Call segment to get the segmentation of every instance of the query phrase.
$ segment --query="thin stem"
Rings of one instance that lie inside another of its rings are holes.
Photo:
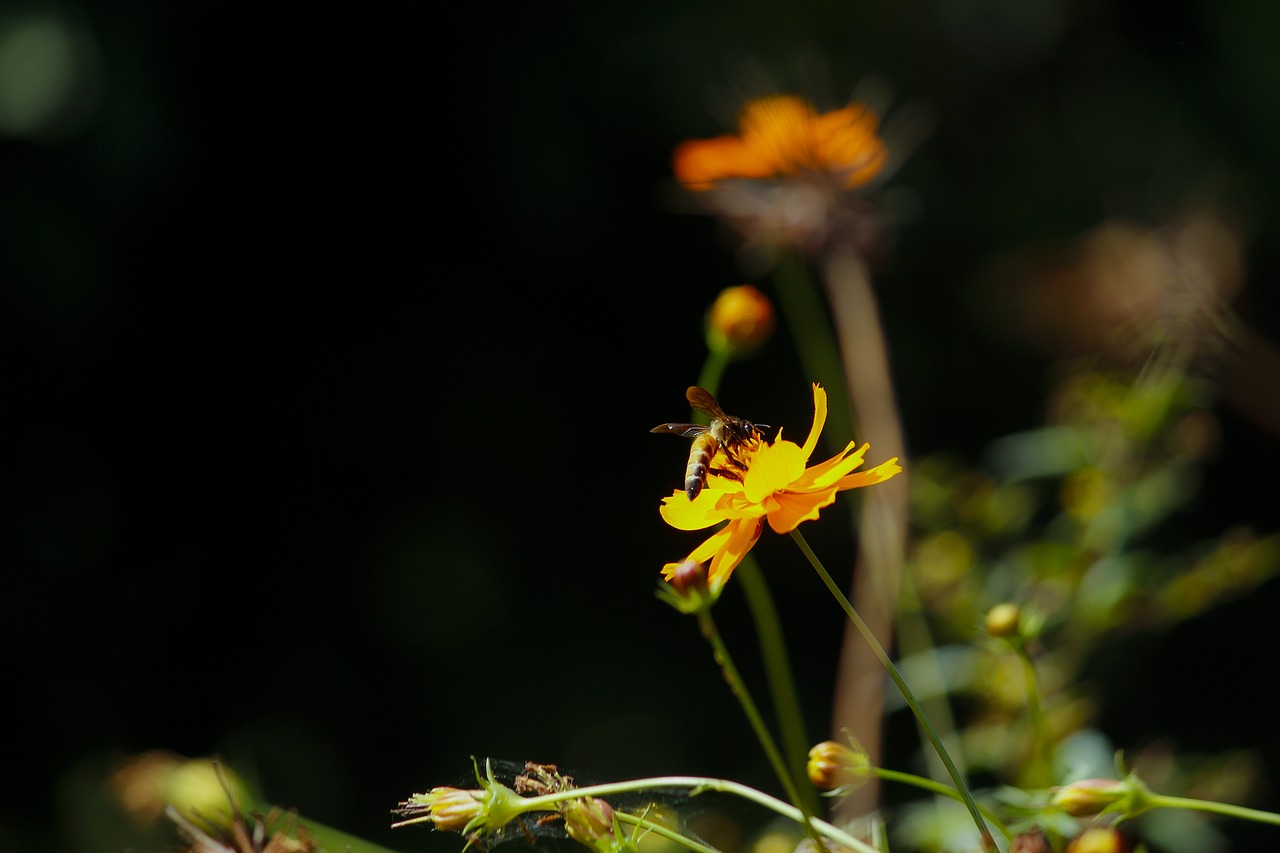
[[[677,831],[638,815],[634,815],[619,811],[614,811],[614,817],[620,822],[637,826],[661,836],[695,853],[721,853],[717,849],[704,844]]]
[[[709,351],[699,376],[698,385],[712,393],[713,396],[717,394],[720,383],[729,363],[729,357],[725,353],[714,351]]]
[[[1046,787],[1053,783],[1050,753],[1050,744],[1047,725],[1042,705],[1037,675],[1034,664],[1025,643],[1020,640],[1014,644],[1023,666],[1026,689],[1028,718],[1032,729],[1032,757],[1028,781],[1030,787]]]
[[[802,367],[810,380],[823,384],[829,396],[828,418],[830,428],[821,439],[834,452],[844,445],[840,443],[855,433],[840,354],[830,330],[830,319],[804,262],[796,256],[789,254],[780,259],[774,274],[779,302],[796,348]]]
[[[365,851],[369,853],[395,853],[391,849],[368,841],[319,823],[310,818],[298,817],[298,826],[305,828],[309,837],[317,845],[317,849]],[[263,803],[256,806],[255,811],[268,815],[277,806]]]
[[[837,585],[799,531],[793,529],[791,536],[844,610],[848,617],[869,645],[893,681],[942,760],[978,829],[984,848],[988,850],[998,849],[964,780],[910,688],[882,646]]]
[[[587,797],[600,797],[658,788],[689,788],[692,796],[711,791],[739,797],[766,808],[787,819],[797,823],[808,821],[810,827],[823,837],[838,844],[863,853],[878,853],[875,849],[828,822],[807,815],[798,808],[758,790],[734,781],[707,777],[685,776],[671,776],[640,779],[582,787],[526,799],[524,811],[552,811],[556,803]]]
[[[738,700],[788,797],[801,812],[808,832],[820,851],[825,848],[811,823],[813,818],[785,761],[737,669],[716,627],[709,610],[705,608],[697,613],[700,630],[712,646],[714,657],[720,666],[725,679],[734,695]]]
[[[746,598],[758,637],[770,694],[781,734],[781,738],[792,776],[796,780],[809,812],[817,812],[818,806],[816,792],[808,782],[806,768],[809,743],[779,618],[770,591],[754,558],[748,554],[734,573]]]
[[[910,785],[960,802],[964,801],[962,795],[956,789],[931,779],[913,774],[876,767],[872,769],[878,777],[886,781]],[[1006,840],[1012,841],[1013,833],[993,811],[977,803],[978,810],[987,821],[998,830]]]
[[[1146,810],[1157,808],[1174,808],[1207,812],[1257,822],[1275,825],[1280,825],[1280,814],[1212,801],[1148,793],[1145,799]]]

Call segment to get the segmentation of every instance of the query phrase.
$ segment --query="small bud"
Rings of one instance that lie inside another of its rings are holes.
[[[832,741],[826,741],[815,746],[808,752],[807,772],[810,780],[819,790],[835,790],[860,784],[870,772],[870,762],[867,754],[855,741],[852,747]]]
[[[430,822],[438,829],[444,831],[462,832],[466,830],[473,820],[484,814],[485,790],[466,790],[444,786],[431,789],[426,796],[424,804],[429,811]]]
[[[1116,804],[1131,793],[1130,785],[1125,781],[1106,779],[1085,779],[1055,789],[1051,797],[1051,804],[1074,817],[1087,817],[1099,814]]]
[[[567,834],[574,840],[600,853],[611,853],[618,848],[618,839],[614,827],[613,809],[605,800],[597,798],[585,798],[571,801],[562,811]]]
[[[987,614],[985,622],[985,630],[988,635],[999,638],[1011,638],[1020,635],[1021,611],[1018,605],[1008,602],[1004,602],[993,607]]]
[[[712,304],[707,316],[707,340],[710,351],[737,357],[750,353],[765,343],[771,336],[775,323],[774,309],[769,299],[760,291],[748,284],[724,289]]]
[[[663,574],[668,583],[659,590],[659,597],[682,613],[689,615],[699,613],[711,607],[719,597],[720,587],[714,590],[709,587],[708,576],[705,565],[691,560],[686,560],[680,563],[668,563],[663,568]]]
[[[707,573],[703,564],[690,560],[686,560],[675,567],[670,577],[670,581],[677,592],[684,596],[703,594],[708,590]]]
[[[1066,853],[1125,853],[1129,849],[1127,841],[1119,831],[1109,827],[1093,827],[1088,829],[1069,844],[1066,849]]]

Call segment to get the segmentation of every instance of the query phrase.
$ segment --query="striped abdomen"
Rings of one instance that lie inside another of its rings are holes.
[[[690,501],[694,500],[707,483],[712,458],[721,445],[709,430],[699,434],[694,437],[686,470],[685,483],[686,494]]]

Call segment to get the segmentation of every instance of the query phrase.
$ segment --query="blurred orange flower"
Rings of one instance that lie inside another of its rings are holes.
[[[876,134],[879,119],[866,107],[858,103],[820,115],[807,100],[788,95],[779,95],[748,102],[739,114],[739,133],[710,139],[685,141],[674,152],[674,169],[677,179],[690,190],[711,190],[719,180],[739,178],[772,178],[805,173],[822,173],[833,176],[842,188],[849,189],[868,183],[885,165],[888,150]]]
[[[715,460],[705,488],[691,501],[683,490],[676,490],[659,508],[665,522],[681,530],[701,530],[723,521],[729,522],[696,548],[685,561],[665,564],[663,574],[669,581],[685,562],[705,563],[710,560],[708,583],[714,596],[758,539],[766,520],[775,532],[788,533],[805,521],[818,519],[820,510],[834,502],[837,492],[871,485],[891,478],[901,471],[896,457],[866,471],[855,473],[870,445],[851,442],[837,455],[811,467],[806,467],[826,420],[827,404],[826,391],[815,383],[813,387],[815,414],[810,433],[802,446],[781,438],[781,430],[772,444],[761,442],[757,447],[740,450],[739,456],[747,469],[740,480],[714,473],[724,467]]]

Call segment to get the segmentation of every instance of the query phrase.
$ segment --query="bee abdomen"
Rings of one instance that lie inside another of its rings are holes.
[[[719,443],[708,433],[703,433],[695,438],[690,452],[688,464],[686,469],[685,484],[686,495],[690,501],[694,500],[706,484],[710,470],[711,458]]]

